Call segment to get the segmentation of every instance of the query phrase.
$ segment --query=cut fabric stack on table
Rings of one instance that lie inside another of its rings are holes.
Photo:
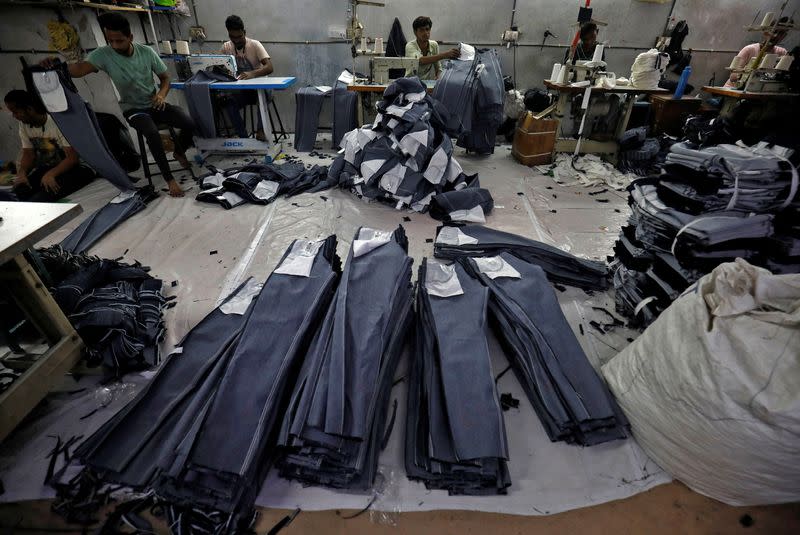
[[[615,248],[616,263],[614,277],[618,311],[646,326],[688,287],[719,264],[741,258],[781,273],[800,272],[800,259],[795,225],[797,192],[800,185],[797,170],[789,160],[792,150],[761,143],[755,146],[723,145],[699,149],[684,142],[672,146],[661,174],[636,181],[629,189],[632,214],[628,225],[623,228]]]

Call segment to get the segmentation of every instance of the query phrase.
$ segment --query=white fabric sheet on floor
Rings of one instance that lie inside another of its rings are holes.
[[[409,237],[409,253],[418,265],[423,256],[431,256],[437,222],[425,214],[399,212],[378,203],[368,204],[349,193],[335,190],[278,200],[267,206],[246,205],[230,210],[194,201],[195,187],[181,200],[163,194],[143,211],[123,223],[88,252],[101,257],[140,261],[166,282],[168,294],[177,296],[177,306],[165,312],[167,334],[163,349],[167,354],[186,332],[216,306],[219,300],[249,275],[263,282],[294,238],[316,239],[335,233],[339,238],[339,253],[344,259],[357,226],[391,229],[402,223]],[[550,442],[513,374],[510,370],[498,382],[498,390],[520,399],[520,407],[504,413],[509,442],[512,485],[507,496],[485,497],[450,497],[443,491],[429,491],[421,484],[408,481],[403,468],[406,382],[395,385],[393,395],[398,401],[398,415],[389,443],[380,460],[382,472],[395,474],[389,492],[396,500],[379,499],[375,507],[412,511],[458,509],[529,515],[550,514],[624,498],[670,481],[670,477],[644,455],[633,439],[586,448]],[[600,203],[576,189],[553,185],[552,180],[515,163],[504,146],[484,159],[457,154],[466,173],[480,172],[482,185],[492,191],[496,205],[486,225],[550,243],[583,257],[602,259],[608,254],[627,211],[624,198],[613,191],[603,196],[609,202]],[[74,435],[89,435],[117,410],[120,400],[81,421],[80,417],[99,407],[94,394],[96,378],[84,378],[79,385],[89,387],[85,392],[52,395],[39,418],[21,427],[0,446],[0,477],[6,488],[0,503],[52,497],[52,491],[42,485],[47,466],[47,454],[55,442],[47,435],[59,435],[64,439]],[[613,300],[606,294],[589,295],[570,287],[557,294],[569,321],[595,366],[602,364],[623,348],[636,333],[619,328],[603,336],[589,326],[590,319],[607,324],[609,317],[591,307],[603,307],[613,313]],[[315,510],[364,507],[372,497],[305,487],[279,479],[272,470],[256,502],[261,506]],[[106,203],[117,193],[111,185],[99,180],[70,198],[82,204],[85,216]],[[494,374],[500,373],[508,364],[496,341],[492,345]],[[58,242],[80,223],[80,217],[49,237],[42,245]],[[146,383],[147,373],[125,378],[136,387]],[[73,379],[66,378],[62,390],[78,389]],[[322,163],[312,156],[302,155],[308,163]],[[213,163],[219,168],[234,164],[226,161]],[[397,378],[406,373],[403,363]]]

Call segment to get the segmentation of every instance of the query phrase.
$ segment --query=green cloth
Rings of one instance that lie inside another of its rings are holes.
[[[406,44],[405,55],[407,57],[420,58],[426,56],[434,56],[439,54],[439,47],[437,42],[433,40],[429,40],[429,47],[428,54],[423,54],[415,38]],[[441,70],[440,61],[426,65],[417,65],[416,74],[421,80],[436,80],[437,71]],[[413,76],[414,72],[411,70],[406,70],[406,76]]]
[[[124,112],[130,109],[146,109],[152,106],[151,99],[157,90],[153,75],[159,75],[167,70],[166,66],[152,48],[138,43],[133,43],[134,50],[132,56],[125,56],[116,52],[111,46],[104,46],[96,49],[88,55],[87,61],[98,69],[106,72],[112,80],[120,94],[120,105]]]

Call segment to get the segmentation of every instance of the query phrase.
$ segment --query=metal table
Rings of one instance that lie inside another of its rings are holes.
[[[763,103],[768,106],[799,98],[800,94],[794,93],[754,92],[747,92],[729,87],[711,86],[704,86],[701,91],[714,95],[722,97],[722,107],[720,111],[720,116],[725,117],[729,116],[733,112],[733,108],[738,102],[743,100]]]
[[[0,287],[11,296],[28,318],[46,338],[50,346],[47,352],[38,359],[0,395],[0,442],[4,439],[80,359],[83,342],[23,254],[27,249],[82,212],[80,204],[0,202]]]
[[[666,89],[642,89],[631,87],[619,87],[612,89],[592,87],[592,94],[622,94],[627,96],[622,117],[617,126],[613,140],[607,141],[600,141],[585,139],[581,142],[581,153],[594,153],[606,156],[612,163],[616,163],[617,156],[619,149],[618,140],[626,130],[634,104],[634,97],[638,95],[669,94]],[[560,120],[569,111],[571,96],[585,93],[586,87],[576,87],[566,84],[557,84],[548,80],[544,80],[545,87],[558,92],[558,98],[553,113],[553,117]],[[555,144],[555,152],[564,152],[573,153],[579,140],[571,138],[557,138]]]
[[[266,142],[251,138],[197,138],[195,142],[196,148],[203,154],[252,153],[271,154],[275,152],[272,141],[274,132],[268,111],[267,90],[284,90],[292,86],[296,81],[296,77],[281,77],[265,76],[246,80],[239,80],[231,82],[217,82],[210,84],[210,89],[215,90],[237,91],[252,90],[257,91],[259,104],[259,112],[265,131]],[[181,82],[173,82],[169,85],[174,89],[183,90],[185,84]]]

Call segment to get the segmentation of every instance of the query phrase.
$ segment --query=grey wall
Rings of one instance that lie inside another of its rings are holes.
[[[329,27],[344,28],[349,2],[345,0],[194,0],[193,17],[155,16],[161,38],[188,37],[188,26],[196,23],[205,26],[209,41],[201,48],[193,45],[194,51],[215,52],[227,37],[224,26],[225,16],[235,12],[244,18],[250,36],[263,42],[273,59],[277,74],[298,76],[297,86],[331,84],[343,68],[352,66],[348,44],[329,39]],[[637,54],[651,47],[663,29],[671,12],[676,20],[687,20],[690,31],[683,48],[694,48],[692,84],[699,87],[715,75],[719,84],[727,75],[725,68],[737,51],[755,38],[741,29],[751,22],[756,12],[778,11],[782,0],[677,0],[663,4],[633,0],[598,0],[593,3],[595,18],[610,23],[600,31],[600,39],[611,42],[605,58],[617,76],[627,76]],[[513,51],[499,46],[500,36],[510,23],[513,0],[386,0],[386,8],[359,6],[359,15],[369,35],[387,37],[395,16],[400,19],[407,38],[413,38],[411,22],[417,15],[426,14],[434,20],[433,38],[445,44],[462,42],[498,48],[506,75],[514,72]],[[578,2],[559,0],[517,0],[516,22],[522,32],[520,45],[516,50],[516,77],[519,88],[540,86],[543,78],[549,75],[553,63],[561,60],[574,33]],[[0,82],[0,92],[21,85],[16,52],[8,53],[9,49],[47,49],[46,23],[54,14],[47,8],[0,7],[0,66],[6,74]],[[103,75],[92,75],[78,87],[99,111],[119,112],[111,85]],[[85,48],[97,47],[90,25],[95,23],[93,9],[65,10],[66,18],[79,28]],[[5,112],[0,118],[1,159],[13,158],[19,146],[14,125]],[[276,92],[284,122],[292,129],[294,116],[293,92]],[[543,33],[547,28],[559,37],[540,48]],[[800,19],[800,0],[789,0],[787,12],[798,11],[795,19]],[[794,32],[785,43],[788,49],[799,43],[800,32]],[[137,17],[130,15],[137,40],[143,39]],[[357,69],[367,70],[366,59],[358,58]],[[42,55],[27,53],[26,57],[35,60]],[[171,99],[180,103],[180,94]]]

